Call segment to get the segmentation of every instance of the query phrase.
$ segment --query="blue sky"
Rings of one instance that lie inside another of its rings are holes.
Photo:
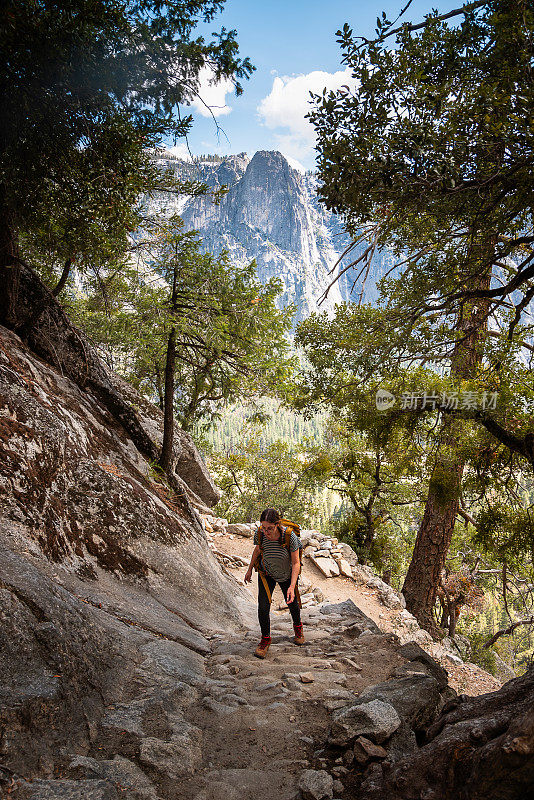
[[[310,90],[320,92],[325,85],[331,88],[350,82],[347,74],[343,74],[340,49],[335,40],[335,32],[347,21],[356,34],[372,37],[378,16],[384,10],[392,21],[406,2],[363,0],[273,0],[257,4],[246,0],[227,0],[225,10],[203,31],[219,30],[222,24],[229,29],[237,29],[241,55],[249,57],[257,69],[244,85],[244,93],[237,99],[228,85],[210,86],[204,75],[200,96],[210,106],[223,132],[218,134],[215,123],[205,106],[198,102],[191,110],[195,120],[188,140],[192,154],[248,152],[250,156],[259,149],[278,149],[292,161],[298,161],[304,168],[313,168],[315,159],[313,130],[305,118]],[[421,0],[412,0],[412,4],[402,20],[419,21],[432,9],[432,3]],[[439,11],[445,12],[459,5],[456,0],[439,3]],[[177,153],[185,152],[183,143],[178,142]]]

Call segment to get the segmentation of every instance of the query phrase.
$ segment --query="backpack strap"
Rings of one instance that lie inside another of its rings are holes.
[[[290,542],[291,536],[294,531],[287,527],[286,526],[284,537],[284,545],[287,549],[291,558]],[[298,587],[298,577],[295,586],[295,597],[297,600],[300,608],[302,608],[302,604]],[[302,569],[302,557],[301,559],[302,548],[299,548],[299,565],[300,563],[299,576]],[[295,526],[300,531],[299,526]],[[292,527],[293,525],[291,522],[290,524]],[[297,536],[299,535],[295,532]]]
[[[264,571],[259,571],[259,574],[261,578],[263,584],[270,604],[272,603],[272,597],[270,589],[267,581],[266,574]]]
[[[263,584],[270,604],[272,603],[272,596],[267,580],[266,574],[263,568],[263,548],[262,539],[263,535],[260,528],[258,531],[258,545],[260,549],[260,553],[259,557],[256,561],[253,566],[258,572]]]

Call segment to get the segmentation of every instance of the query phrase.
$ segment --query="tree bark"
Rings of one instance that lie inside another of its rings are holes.
[[[448,462],[443,456],[444,444],[438,454],[439,461],[435,464],[430,483],[422,521],[417,536],[411,560],[402,590],[406,601],[406,607],[416,618],[421,626],[431,632],[435,632],[435,625],[432,615],[441,573],[450,544],[458,510],[461,481],[464,467],[463,459],[452,459]],[[454,427],[457,420],[448,419],[444,422],[448,425],[447,436],[449,446],[454,446]]]
[[[0,183],[0,323],[15,331],[20,321],[18,306],[18,302],[20,282],[20,259],[17,234],[14,220],[6,201],[6,190],[4,185]]]
[[[174,432],[174,381],[176,357],[176,328],[172,326],[169,336],[167,348],[165,374],[164,403],[164,431],[163,440],[159,462],[160,467],[166,472],[169,470],[172,459],[172,451]]]
[[[402,590],[406,600],[406,607],[416,618],[421,626],[436,635],[438,630],[431,614],[436,600],[440,577],[451,541],[460,503],[461,483],[466,460],[459,449],[464,423],[459,419],[448,417],[443,422],[440,437],[441,441],[431,476],[426,504],[411,560]],[[457,325],[458,339],[455,345],[451,361],[451,375],[459,379],[473,378],[482,358],[482,350],[486,335],[489,300],[481,299],[474,302],[463,304]],[[491,266],[483,266],[490,263],[495,239],[491,239],[481,246],[474,245],[467,260],[466,274],[479,272],[473,283],[479,290],[489,288],[491,277]]]

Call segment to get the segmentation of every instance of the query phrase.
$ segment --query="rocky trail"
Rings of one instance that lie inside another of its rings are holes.
[[[345,568],[350,570],[350,578],[346,575],[326,576],[315,564],[313,541],[330,544],[338,541],[316,531],[311,532],[303,531],[301,539],[305,546],[303,568],[299,583],[305,607],[318,607],[321,602],[338,603],[349,599],[385,633],[395,634],[400,644],[414,641],[447,670],[450,686],[460,693],[466,693],[473,696],[496,690],[502,685],[503,681],[514,677],[513,673],[504,666],[500,677],[495,677],[469,661],[469,642],[459,635],[452,640],[446,636],[441,642],[435,642],[426,631],[421,629],[414,617],[404,608],[402,595],[379,578],[372,569],[358,563],[356,555],[349,546],[343,543],[339,545],[345,557]],[[242,524],[226,526],[224,520],[208,517],[212,524],[203,519],[208,526],[207,536],[209,544],[225,571],[239,584],[244,586],[243,575],[252,551],[251,534],[255,527]],[[277,587],[274,592],[273,611],[274,618],[283,608],[287,610],[280,591]],[[255,580],[246,587],[255,603],[257,596],[257,584]]]
[[[343,778],[350,773],[340,751],[334,755],[328,751],[325,733],[329,730],[332,712],[345,706],[369,684],[385,678],[404,661],[392,645],[390,636],[381,634],[370,620],[364,617],[352,603],[325,606],[319,611],[303,611],[307,644],[299,647],[294,644],[290,620],[278,618],[272,626],[272,644],[266,660],[256,659],[252,654],[258,638],[257,632],[247,631],[244,637],[216,637],[213,641],[213,654],[208,658],[206,692],[201,702],[202,710],[191,710],[195,720],[208,733],[202,768],[188,783],[183,797],[218,798],[266,799],[276,796],[284,800],[298,796],[298,785],[303,776],[310,784],[310,796],[322,797],[322,790],[312,790],[315,782],[341,794],[344,790]]]
[[[126,683],[112,689],[98,722],[89,733],[89,748],[78,740],[56,750],[53,777],[29,781],[16,774],[3,784],[10,796],[31,800],[111,800],[121,796],[139,800],[266,800],[275,796],[282,800],[347,797],[370,759],[385,759],[388,751],[372,743],[388,739],[387,748],[417,746],[414,732],[406,724],[406,715],[421,726],[431,719],[439,705],[454,694],[447,686],[446,674],[416,643],[399,647],[394,635],[384,633],[350,601],[303,610],[307,644],[295,646],[289,614],[273,619],[271,648],[265,661],[253,656],[258,637],[256,630],[212,634],[201,655],[177,643],[168,627],[165,635],[143,629],[132,619],[117,619],[116,609],[103,610],[85,600],[92,610],[111,618],[118,634],[142,655]],[[376,700],[385,685],[392,703],[379,703],[378,712],[359,721],[363,737],[340,725],[334,742],[331,735],[336,713],[366,698],[365,691],[375,685],[367,701]],[[408,701],[402,696],[412,686]],[[398,702],[400,717],[393,711]]]
[[[155,478],[151,456],[161,446],[162,414],[107,370],[81,336],[52,303],[33,335],[34,352],[11,331],[0,330],[0,796],[17,800],[249,800],[349,800],[446,800],[527,799],[523,788],[534,783],[530,732],[534,673],[501,684],[461,658],[457,642],[433,642],[406,611],[398,594],[338,543],[313,531],[308,537],[302,579],[305,646],[295,646],[289,612],[272,607],[272,646],[264,662],[252,654],[259,640],[254,593],[241,579],[252,549],[250,526],[242,537],[208,523],[219,493],[191,439],[178,429],[173,445],[173,470],[165,483]],[[451,752],[460,762],[445,791]],[[492,796],[484,781],[487,774],[502,788]],[[49,353],[67,354],[57,364]],[[86,360],[80,370],[80,347]]]

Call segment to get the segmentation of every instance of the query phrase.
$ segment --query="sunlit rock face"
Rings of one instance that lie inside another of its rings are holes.
[[[183,720],[189,705],[198,701],[210,635],[242,625],[242,607],[248,607],[246,592],[224,575],[208,547],[201,522],[192,505],[179,502],[143,456],[119,420],[106,408],[90,385],[85,389],[35,355],[15,334],[0,326],[0,729],[4,732],[0,744],[0,796],[13,775],[20,775],[21,798],[116,798],[105,781],[55,781],[59,774],[78,779],[80,769],[68,771],[75,757],[88,757],[85,767],[115,768],[114,755],[137,785],[149,781],[130,760],[145,752],[147,763],[167,747],[173,758],[173,776],[193,770],[200,731]],[[177,472],[192,497],[211,503],[219,494],[189,436],[177,430],[174,446]],[[123,387],[142,427],[160,443],[162,415],[130,387]],[[127,793],[132,800],[155,800],[154,792]],[[24,779],[44,779],[38,790]]]
[[[203,240],[203,249],[207,252],[219,253],[222,249],[228,250],[233,261],[244,265],[256,259],[258,278],[264,283],[273,277],[281,279],[284,289],[278,305],[295,304],[297,311],[295,321],[305,318],[311,313],[325,310],[331,313],[336,305],[346,300],[359,300],[359,292],[350,294],[354,276],[344,275],[330,288],[327,298],[319,305],[320,298],[341,267],[336,264],[350,241],[339,218],[324,209],[317,197],[317,178],[311,173],[303,174],[291,166],[283,155],[276,151],[257,151],[250,161],[245,153],[221,158],[209,157],[194,164],[174,159],[160,158],[162,167],[170,167],[185,177],[204,181],[215,189],[225,185],[229,190],[218,205],[207,198],[156,200],[157,207],[166,213],[181,213],[186,230],[198,229]],[[376,281],[390,264],[390,254],[376,254],[373,259],[363,291],[363,302],[376,301]],[[342,264],[349,263],[346,257]]]

